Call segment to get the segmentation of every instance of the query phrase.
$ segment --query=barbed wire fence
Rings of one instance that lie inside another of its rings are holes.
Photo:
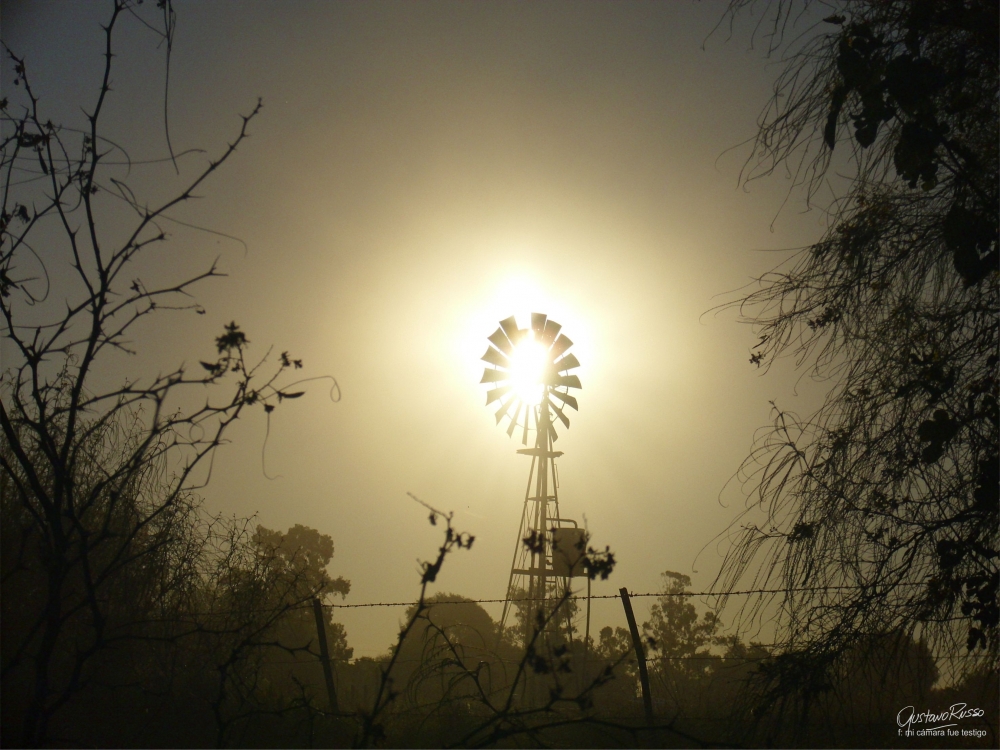
[[[846,585],[762,589],[747,589],[723,593],[728,596],[774,595],[778,594],[844,590],[858,590],[857,586]],[[378,601],[359,603],[320,602],[322,607],[329,610],[340,610],[409,607],[416,605],[417,601]],[[261,614],[283,610],[289,612],[313,609],[312,603],[292,606],[233,611],[185,612],[185,616],[196,617],[227,616],[253,614]],[[723,592],[713,591],[685,591],[681,592],[629,592],[629,598],[709,598],[721,596]],[[503,598],[488,598],[474,599],[457,597],[453,599],[441,599],[428,602],[429,607],[470,604],[504,604],[507,600]],[[567,597],[567,601],[620,600],[620,594],[603,594],[599,595],[574,595]],[[766,649],[779,648],[782,644],[752,641],[752,645]],[[667,660],[705,659],[711,657],[701,656],[686,656],[664,657],[656,658]],[[330,656],[331,660],[349,663],[365,657],[348,658]],[[539,602],[545,599],[531,597],[516,600],[520,602]],[[974,654],[957,654],[948,658],[972,658]],[[297,663],[294,659],[273,661],[272,663]],[[765,660],[768,656],[749,660],[758,661]],[[178,620],[176,616],[170,619]]]

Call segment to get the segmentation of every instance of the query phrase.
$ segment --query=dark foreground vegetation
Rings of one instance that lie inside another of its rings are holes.
[[[824,405],[813,415],[796,415],[775,404],[773,426],[761,432],[739,475],[748,494],[747,512],[731,527],[731,544],[716,585],[720,592],[751,588],[772,591],[737,611],[742,629],[775,615],[780,658],[751,681],[758,713],[812,717],[826,702],[836,676],[851,673],[852,654],[867,651],[873,664],[883,659],[887,643],[922,642],[950,683],[984,680],[995,690],[1000,656],[1000,419],[997,371],[1000,346],[1000,183],[997,34],[1000,24],[996,4],[979,0],[887,0],[835,3],[808,19],[801,2],[732,0],[732,14],[759,12],[758,38],[784,66],[762,117],[745,174],[748,180],[786,169],[809,202],[826,211],[827,228],[819,242],[794,253],[735,304],[760,335],[750,362],[764,368],[780,357],[793,357],[805,373],[829,385]]]
[[[794,156],[804,184],[819,185],[835,149],[849,148],[858,176],[836,210],[830,234],[743,302],[763,331],[756,365],[792,349],[837,384],[821,414],[802,422],[783,412],[747,468],[755,505],[769,523],[739,525],[718,586],[724,600],[742,587],[775,595],[735,611],[739,635],[725,634],[717,613],[697,611],[685,576],[670,571],[638,645],[625,628],[606,628],[587,642],[565,615],[580,602],[565,596],[503,631],[477,603],[450,595],[425,595],[445,564],[475,541],[430,507],[442,544],[424,565],[398,639],[380,659],[355,659],[331,605],[351,584],[328,573],[334,550],[330,536],[298,525],[284,532],[206,513],[197,493],[228,427],[251,409],[266,420],[284,401],[304,395],[294,378],[303,363],[287,354],[251,359],[249,338],[234,322],[206,345],[197,366],[109,387],[101,367],[111,351],[131,351],[130,331],[147,317],[168,310],[204,313],[189,293],[217,268],[153,271],[138,262],[166,240],[171,214],[236,153],[261,105],[250,109],[231,141],[196,169],[188,154],[168,154],[181,186],[168,195],[141,196],[130,186],[128,154],[100,130],[118,33],[126,22],[157,30],[169,51],[175,20],[171,4],[116,1],[106,26],[106,72],[82,128],[61,127],[50,120],[21,57],[8,50],[17,96],[0,99],[3,193],[0,220],[0,300],[6,340],[0,396],[0,561],[2,565],[2,745],[6,746],[742,746],[995,747],[998,741],[997,212],[997,10],[977,1],[852,3],[823,21],[829,31],[793,53],[757,146],[764,171]],[[640,695],[637,649],[647,658],[654,720],[648,722]],[[614,556],[587,549],[588,576],[610,576]],[[773,3],[776,35],[788,20],[789,3]],[[947,723],[968,734],[927,736],[920,731]]]
[[[514,628],[502,630],[478,604],[457,595],[422,596],[450,554],[474,543],[441,514],[444,540],[435,560],[425,563],[420,600],[406,613],[399,641],[378,658],[352,660],[345,633],[326,605],[320,609],[335,689],[332,701],[325,682],[313,601],[349,592],[349,583],[326,572],[334,551],[331,538],[299,525],[281,534],[244,520],[209,518],[189,496],[164,530],[132,540],[124,554],[133,559],[100,593],[102,638],[98,640],[81,573],[63,583],[64,625],[46,673],[44,712],[38,719],[38,628],[45,561],[38,530],[3,486],[4,661],[3,744],[116,747],[495,746],[691,747],[710,746],[988,746],[996,741],[996,682],[986,669],[949,688],[933,687],[940,673],[927,646],[904,635],[859,645],[845,654],[808,717],[758,716],[747,702],[751,677],[782,668],[782,656],[768,646],[721,635],[716,616],[695,609],[685,575],[664,573],[662,593],[643,628],[654,708],[653,726],[644,719],[633,643],[626,628],[607,628],[586,644],[562,616],[573,601],[554,602],[537,623],[527,656]],[[990,709],[985,717],[961,721],[962,727],[986,733],[979,738],[927,743],[897,736],[897,713],[908,704],[942,711],[959,704]],[[119,507],[124,529],[144,512],[138,497],[128,497]],[[609,571],[608,558],[592,553],[595,575]]]

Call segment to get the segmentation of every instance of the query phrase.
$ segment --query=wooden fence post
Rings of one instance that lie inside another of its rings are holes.
[[[621,587],[620,593],[628,623],[638,663],[639,673],[646,719],[648,725],[653,725],[653,713],[648,676],[643,646],[641,642],[638,630],[631,605],[627,588]]]
[[[332,713],[338,713],[339,711],[328,647],[325,628],[325,624],[321,602],[317,596],[312,599],[321,654],[320,658],[323,668],[325,681],[328,693],[329,709]]]

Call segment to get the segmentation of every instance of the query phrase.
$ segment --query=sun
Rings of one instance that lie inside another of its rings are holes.
[[[515,347],[510,357],[510,383],[521,401],[530,406],[537,406],[541,401],[544,389],[543,379],[548,361],[547,348],[535,339],[534,332],[530,331]]]

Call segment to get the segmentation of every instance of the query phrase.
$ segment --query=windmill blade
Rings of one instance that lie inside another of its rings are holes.
[[[510,369],[511,365],[509,359],[492,347],[488,347],[486,352],[481,359],[481,360],[499,367]]]
[[[483,376],[480,383],[488,383],[503,382],[510,379],[510,373],[500,370],[486,368],[484,371]]]
[[[522,332],[517,327],[516,321],[514,316],[510,316],[510,317],[500,321],[500,327],[511,343],[512,345],[516,346],[519,342],[522,336]]]
[[[527,445],[527,441],[528,435],[530,418],[534,411],[531,406],[526,406],[524,421],[522,443],[523,445]],[[537,417],[536,419],[536,430],[537,428]]]
[[[565,376],[561,376],[555,379],[555,385],[559,386],[574,387],[572,388],[583,389],[578,376],[574,375],[567,375]]]
[[[508,414],[513,406],[517,405],[519,408],[520,400],[516,397],[510,399],[498,409],[495,416],[498,425],[504,417],[509,415]],[[513,417],[511,421],[516,421]],[[515,417],[517,412],[515,410]]]
[[[492,335],[488,337],[488,340],[502,352],[509,356],[513,353],[513,346],[502,328],[498,328]]]
[[[540,335],[544,330],[547,318],[547,315],[539,313],[531,313],[531,327],[537,335]]]
[[[557,358],[573,345],[573,342],[562,333],[556,340],[551,349],[551,356],[553,360]]]
[[[558,439],[558,435],[553,427],[550,422],[548,430],[551,437],[553,443]]]
[[[488,405],[504,396],[512,389],[511,385],[494,388],[486,393],[487,398],[486,405]]]
[[[565,356],[557,362],[554,363],[555,371],[561,372],[581,366],[574,354],[570,353]]]
[[[541,342],[547,347],[551,345],[562,326],[551,319],[546,322],[540,337]]]
[[[561,409],[553,403],[549,402],[549,405],[566,428],[569,428],[570,424],[568,417],[565,414],[562,409]]]
[[[561,400],[568,406],[578,411],[578,403],[575,397],[557,390],[552,390],[550,393]]]
[[[509,426],[507,430],[508,437],[512,437],[514,429],[517,425],[518,417],[521,410],[520,403],[517,399],[513,399],[511,403],[516,402],[519,404],[512,418]]]

